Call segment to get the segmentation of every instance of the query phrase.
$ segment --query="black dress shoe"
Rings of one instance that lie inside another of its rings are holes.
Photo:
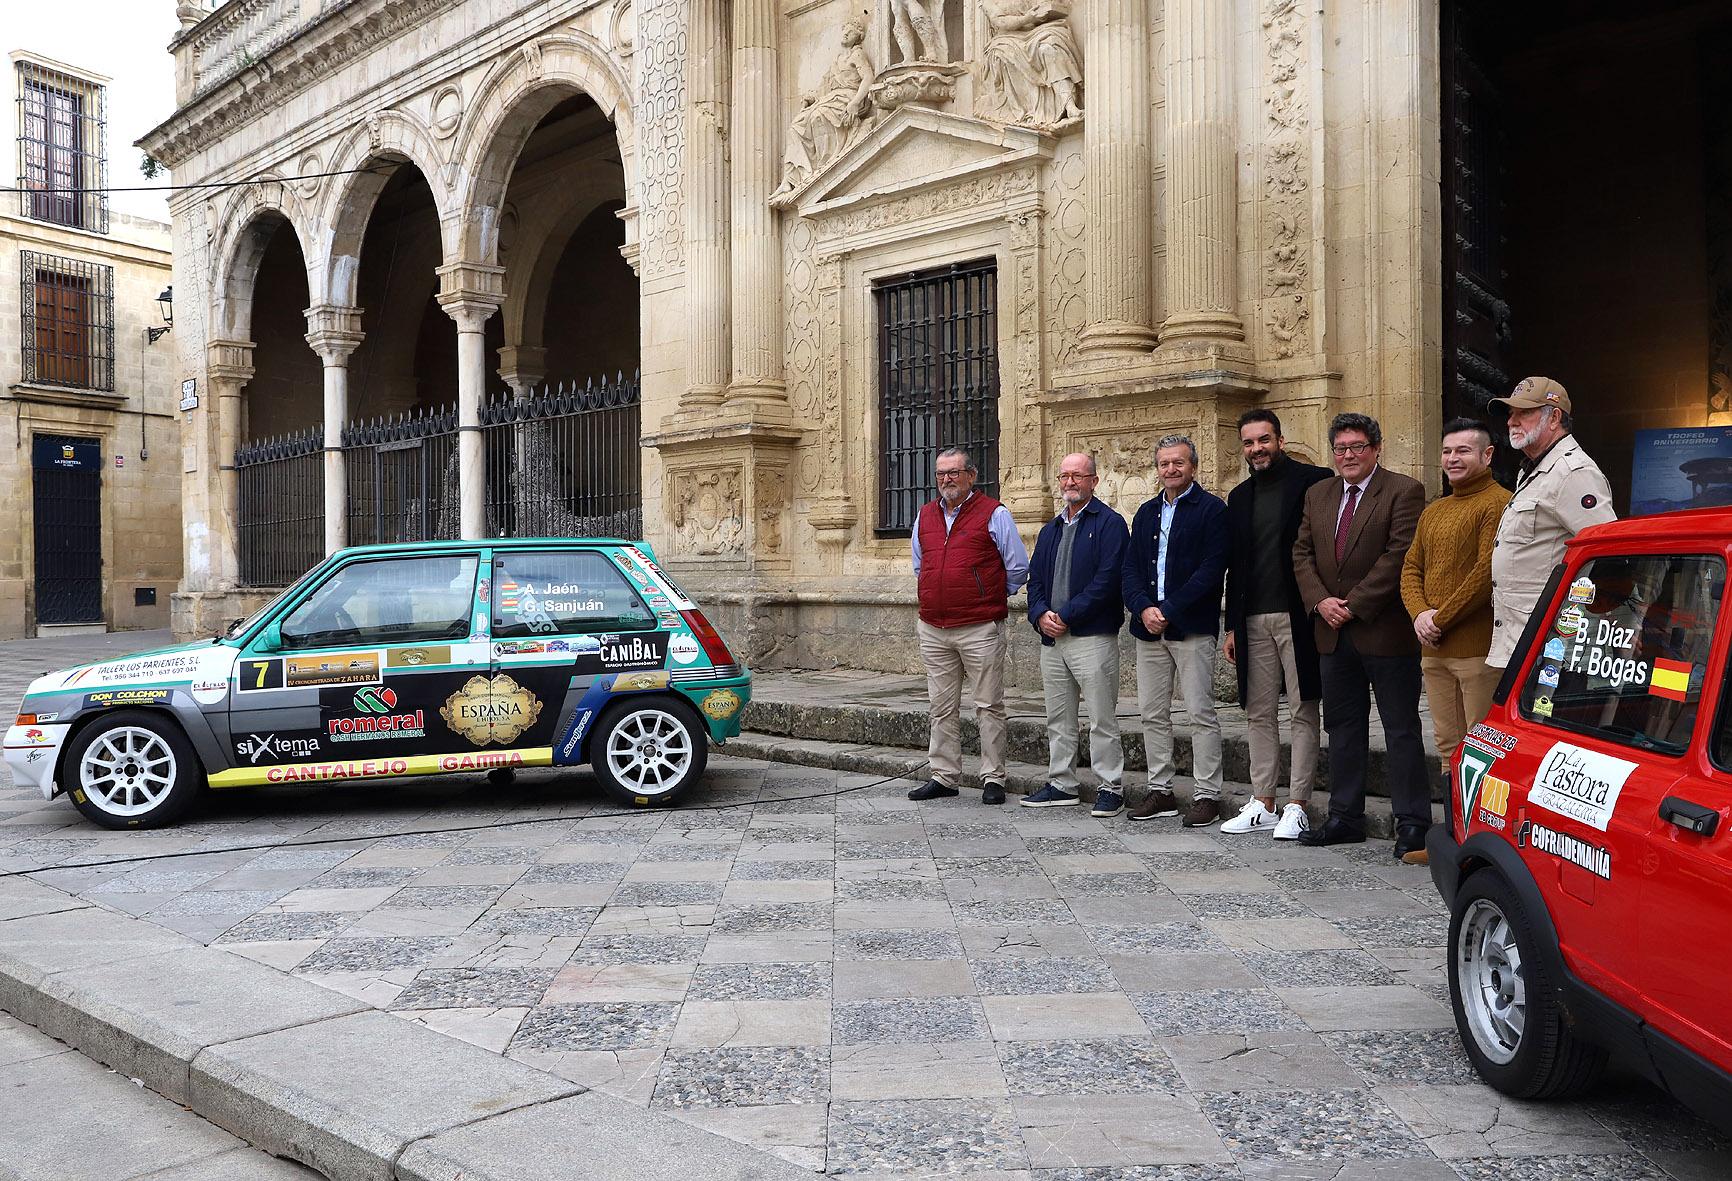
[[[983,782],[982,789],[982,803],[986,805],[1000,805],[1004,803],[1006,798],[1006,790],[1004,784],[996,781],[988,780]]]
[[[1364,832],[1339,819],[1331,818],[1320,828],[1301,833],[1298,838],[1298,844],[1313,847],[1352,843],[1363,843],[1366,838]]]
[[[1428,827],[1415,824],[1398,825],[1393,853],[1393,857],[1398,860],[1404,859],[1409,854],[1425,850]]]
[[[912,789],[908,792],[908,799],[916,801],[923,801],[937,798],[952,797],[959,795],[958,789],[947,786],[934,779],[929,779],[926,783],[919,787]]]

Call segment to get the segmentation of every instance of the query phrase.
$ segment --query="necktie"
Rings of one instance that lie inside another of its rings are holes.
[[[1352,520],[1354,515],[1359,488],[1355,485],[1348,485],[1347,490],[1347,502],[1339,518],[1335,539],[1335,559],[1338,564],[1342,561],[1347,547],[1347,541]]]

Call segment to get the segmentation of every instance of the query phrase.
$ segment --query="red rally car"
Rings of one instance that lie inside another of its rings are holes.
[[[1448,971],[1457,1030],[1480,1075],[1500,1091],[1527,1098],[1564,1096],[1589,1086],[1611,1053],[1723,1126],[1732,1120],[1732,997],[1723,973],[1732,934],[1732,614],[1722,609],[1732,551],[1732,509],[1705,509],[1610,523],[1585,530],[1572,541],[1533,613],[1489,712],[1454,757],[1446,824],[1433,826],[1427,842],[1432,876],[1451,912]]]

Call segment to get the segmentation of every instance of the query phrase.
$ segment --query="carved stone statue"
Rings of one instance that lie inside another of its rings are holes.
[[[903,62],[946,63],[950,60],[943,10],[944,0],[888,0],[892,23],[892,32]]]
[[[869,93],[875,77],[874,67],[861,47],[865,34],[864,24],[856,18],[844,26],[842,37],[843,49],[823,77],[816,92],[806,96],[788,131],[783,181],[771,201],[785,197],[853,142],[873,107]]]
[[[982,88],[976,111],[984,117],[1005,123],[1049,127],[1080,117],[1081,58],[1075,36],[1068,23],[1069,8],[1065,0],[980,0],[992,34],[983,51],[981,70]]]

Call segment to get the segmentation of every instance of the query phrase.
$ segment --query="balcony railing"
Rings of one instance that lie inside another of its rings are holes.
[[[193,95],[201,94],[266,57],[270,52],[293,37],[296,32],[324,8],[328,0],[229,0],[225,3],[213,4],[211,13],[196,26],[184,48],[193,54]]]

